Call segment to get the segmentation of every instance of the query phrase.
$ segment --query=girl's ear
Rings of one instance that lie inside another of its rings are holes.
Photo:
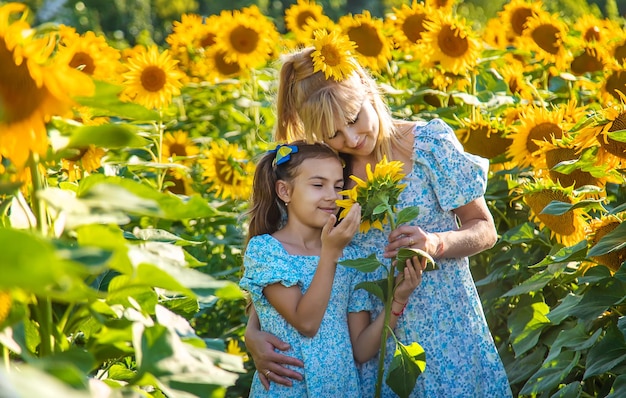
[[[286,205],[290,202],[291,188],[289,184],[286,181],[282,180],[278,180],[275,187],[277,195]]]

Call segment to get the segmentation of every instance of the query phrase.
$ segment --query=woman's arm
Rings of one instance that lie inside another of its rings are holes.
[[[273,335],[261,330],[257,313],[253,305],[250,308],[250,312],[245,334],[245,345],[252,358],[258,373],[259,378],[266,389],[269,389],[269,381],[263,372],[270,371],[271,381],[280,384],[287,386],[292,386],[292,382],[290,379],[302,380],[302,374],[287,368],[283,365],[291,365],[300,367],[304,366],[303,362],[299,359],[278,353],[275,349],[283,351],[289,350],[290,346]]]
[[[372,323],[370,313],[366,311],[362,311],[354,313],[348,313],[348,322],[354,357],[357,363],[363,363],[375,356],[379,351],[382,334],[384,326],[384,314],[382,311]],[[396,282],[398,285],[394,292],[390,317],[389,326],[394,329],[398,319],[401,315],[411,294],[420,283],[423,269],[426,267],[426,259],[421,264],[415,257],[411,260],[407,260],[403,275],[398,275]]]
[[[458,218],[461,225],[458,230],[433,233],[426,232],[417,226],[403,225],[390,233],[389,238],[389,243],[385,250],[384,257],[390,258],[395,256],[399,248],[404,247],[418,248],[427,252],[434,258],[455,258],[471,256],[492,247],[497,242],[497,234],[492,216],[483,197],[481,197],[452,211]]]

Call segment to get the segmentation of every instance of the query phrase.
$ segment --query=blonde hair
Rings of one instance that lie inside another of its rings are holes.
[[[322,71],[314,72],[311,54],[315,48],[310,47],[283,56],[276,103],[277,109],[277,121],[274,138],[278,141],[305,140],[309,142],[322,141],[327,142],[337,131],[335,120],[351,120],[355,118],[366,99],[370,101],[379,119],[379,134],[375,152],[378,161],[385,155],[391,159],[391,147],[401,148],[400,139],[397,134],[390,111],[383,99],[374,79],[356,62],[357,67],[350,77],[340,82],[325,77]]]

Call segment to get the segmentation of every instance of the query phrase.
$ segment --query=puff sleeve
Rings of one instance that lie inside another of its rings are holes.
[[[415,162],[420,163],[427,169],[434,192],[441,208],[446,212],[462,206],[484,195],[486,188],[489,163],[487,159],[465,152],[451,127],[439,119],[435,119],[426,124],[417,127],[415,131],[415,143],[414,148]]]
[[[244,273],[239,283],[240,287],[249,292],[254,302],[258,302],[264,299],[263,290],[269,284],[280,283],[287,287],[294,286],[300,282],[298,276],[290,265],[290,257],[284,250],[280,250],[276,246],[278,242],[269,238],[269,235],[254,236],[249,242],[244,255]]]

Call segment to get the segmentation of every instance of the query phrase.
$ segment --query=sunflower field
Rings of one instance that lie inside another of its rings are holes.
[[[471,258],[471,266],[491,330],[516,397],[622,397],[626,395],[626,28],[613,0],[607,2],[608,13],[590,12],[577,17],[554,12],[540,1],[510,0],[480,25],[465,17],[468,8],[458,1],[394,2],[382,17],[363,10],[332,18],[313,0],[296,0],[278,17],[266,15],[256,4],[210,14],[184,12],[166,27],[161,41],[138,29],[132,45],[115,34],[40,21],[24,2],[0,2],[0,346],[4,357],[0,369],[0,397],[246,397],[255,368],[244,347],[245,300],[238,286],[251,181],[258,155],[273,147],[274,103],[280,54],[311,44],[315,30],[347,36],[356,46],[355,55],[380,83],[394,116],[409,120],[443,119],[452,126],[467,151],[490,159],[490,177],[486,197],[500,236],[495,247]],[[92,17],[88,2],[74,2],[81,26]],[[164,8],[194,1],[157,2]],[[332,39],[322,51],[334,51]]]

